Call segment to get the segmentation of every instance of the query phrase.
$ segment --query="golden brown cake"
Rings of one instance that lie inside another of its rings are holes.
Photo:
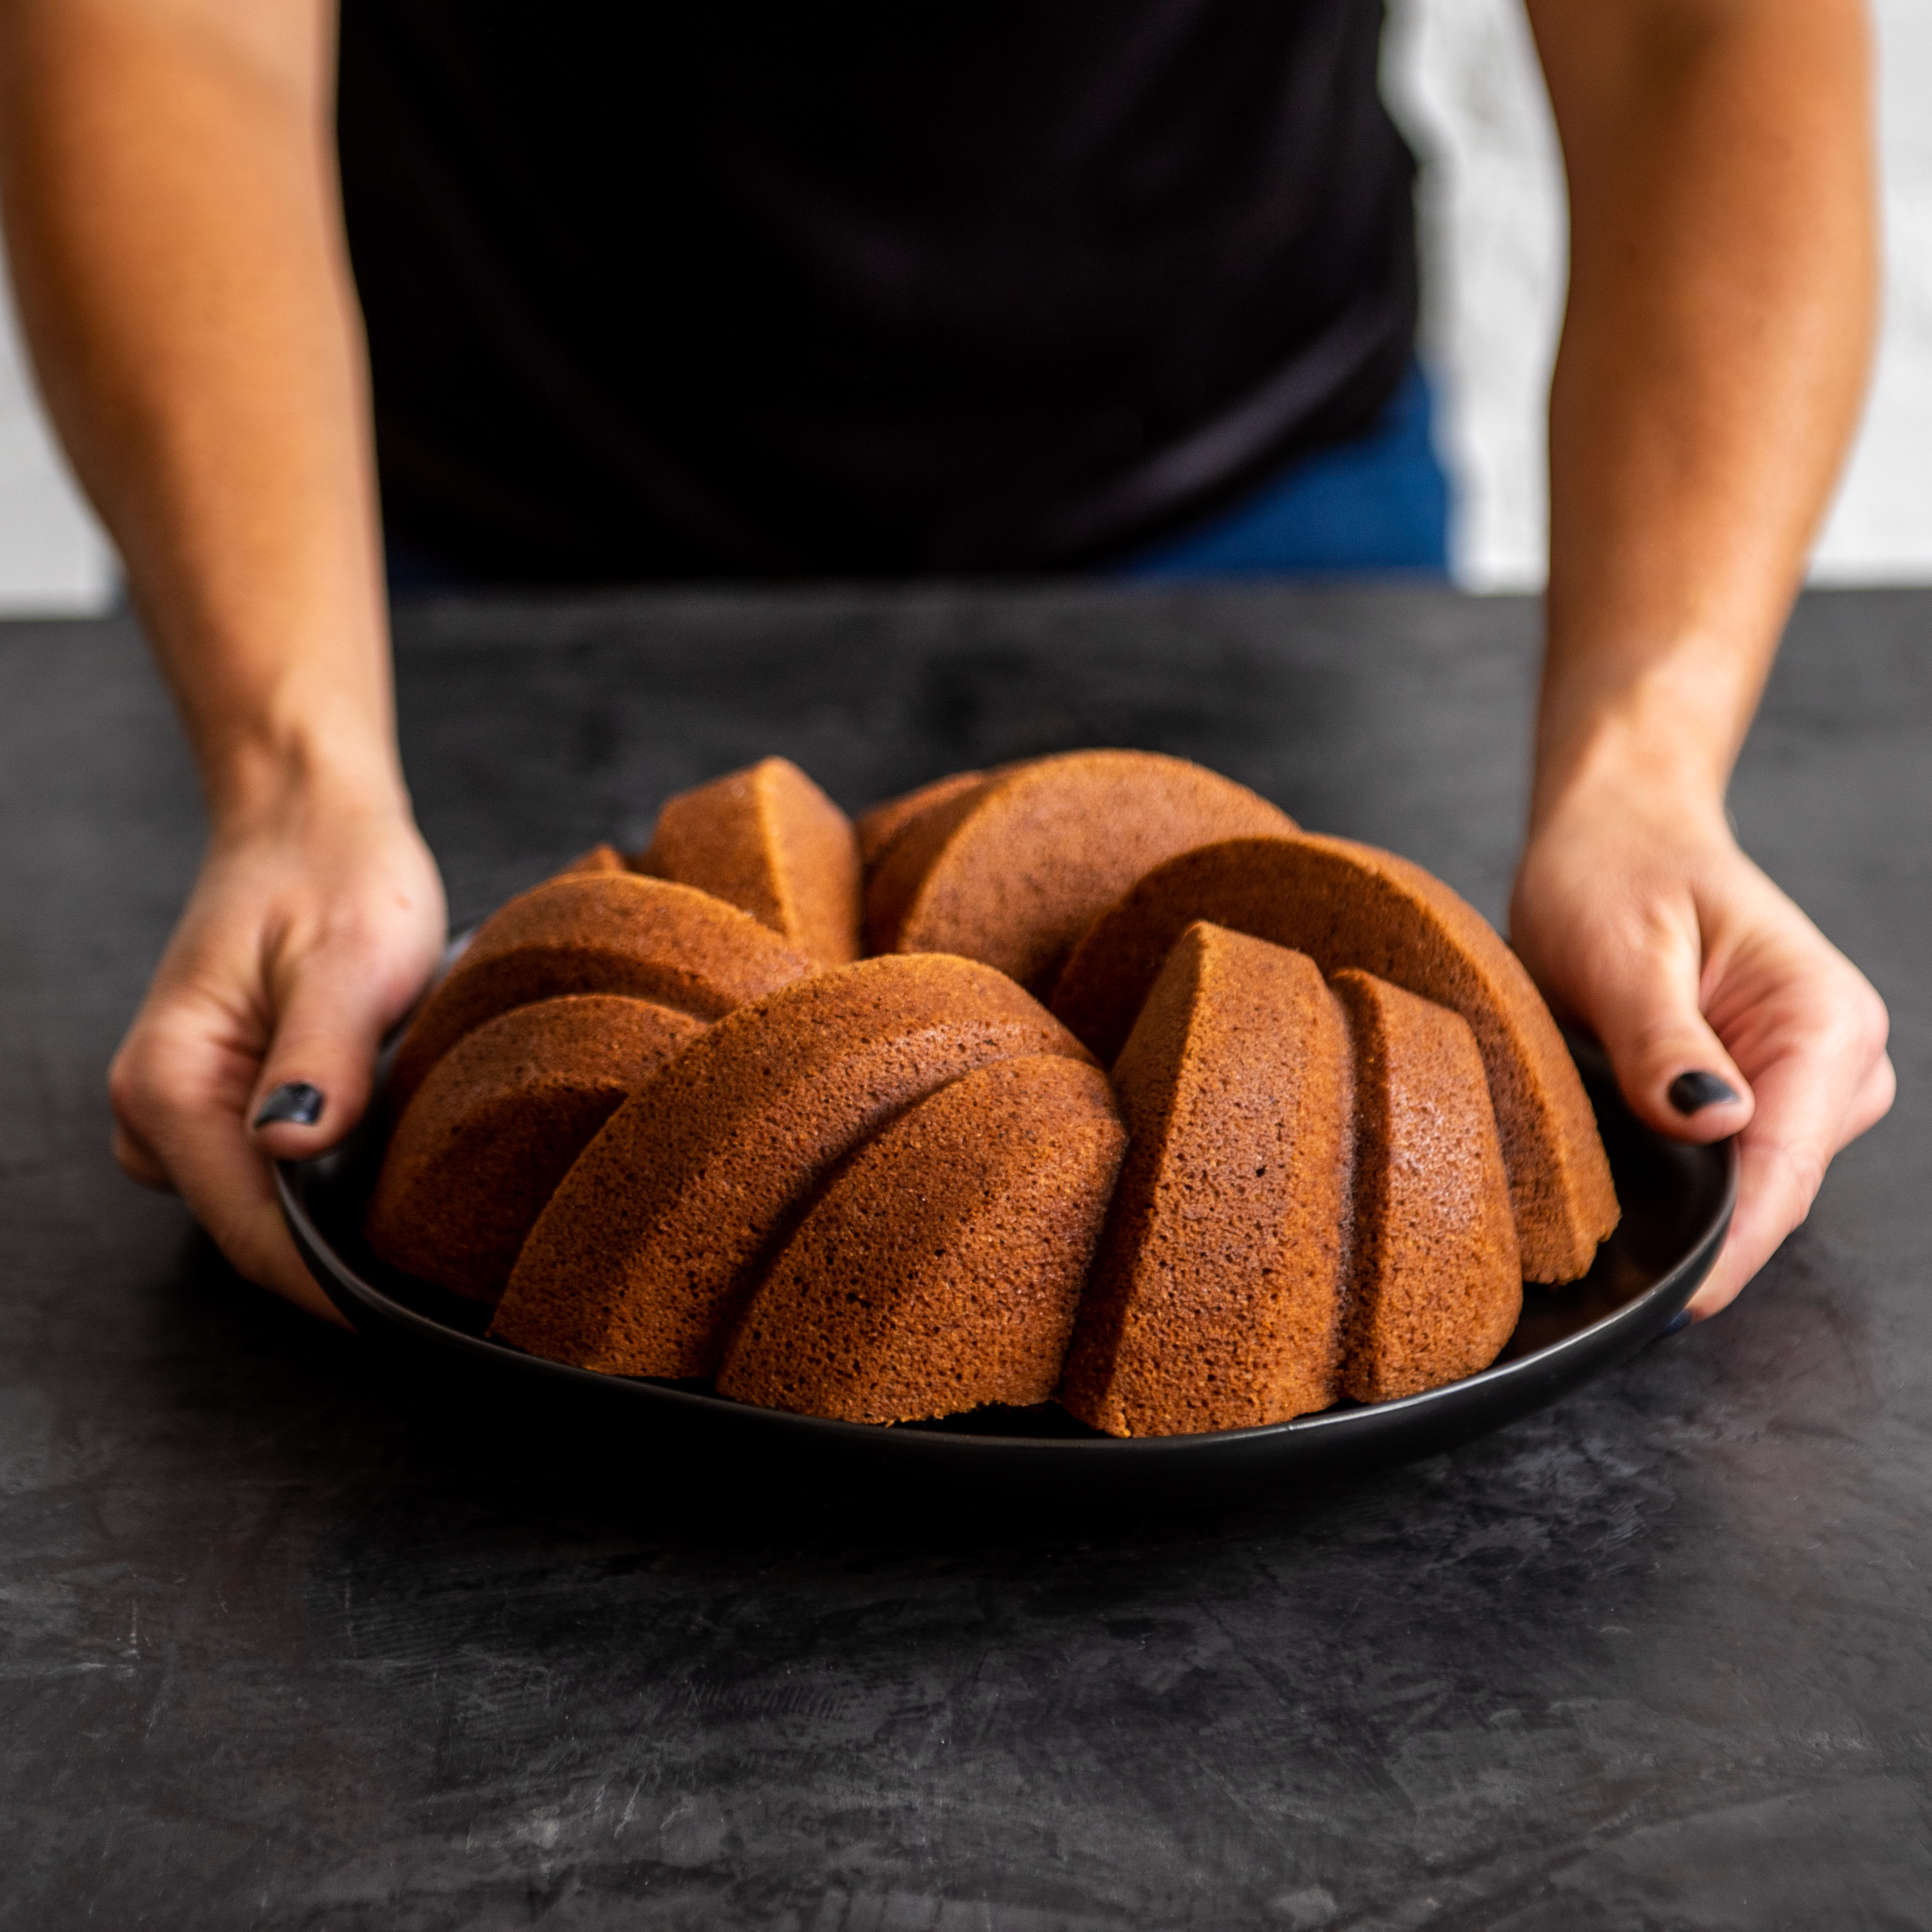
[[[952,774],[870,808],[855,820],[862,867],[868,878],[898,838],[926,813],[945,806],[985,784],[988,774],[970,770]]]
[[[1065,754],[1009,768],[920,813],[887,850],[866,886],[866,925],[868,952],[952,952],[983,961],[1045,997],[1070,950],[1092,920],[1143,874],[1179,852],[1243,834],[1293,832],[1294,821],[1247,788],[1186,761],[1136,751],[1094,751]]]
[[[860,955],[860,874],[858,842],[850,820],[801,770],[784,758],[771,758],[668,800],[661,809],[652,842],[634,862],[638,872],[698,887],[748,913],[792,946],[823,964],[846,964]]]
[[[1368,1402],[1418,1394],[1488,1366],[1513,1332],[1522,1309],[1521,1271],[1506,1179],[1480,1058],[1468,1026],[1458,1015],[1365,973],[1348,969],[1330,982],[1348,1016],[1355,1050],[1355,1179],[1342,1386],[1348,1395]]]
[[[694,888],[628,874],[573,874],[548,881],[508,902],[483,924],[446,978],[425,999],[398,1050],[386,1090],[390,1108],[399,1115],[434,1062],[465,1034],[508,1010],[569,993],[607,992],[645,999],[709,1021],[812,970],[812,962],[745,913]]]
[[[1341,1007],[1306,956],[1202,922],[1190,927],[1173,947],[1112,1072],[1131,1139],[1113,1210],[1068,1356],[1059,1400],[1089,1426],[1120,1436],[1194,1432],[1274,1423],[1330,1405],[1340,1391],[1344,1244],[1350,1204],[1353,1054]]]
[[[1523,1269],[1533,1281],[1561,1282],[1580,1276],[1618,1218],[1606,1160],[1580,1079],[1546,1006],[1520,962],[1485,920],[1448,887],[1407,860],[1353,841],[1307,836],[1232,839],[1183,854],[1150,872],[1092,924],[1064,970],[1052,1001],[1055,1011],[1104,1061],[1120,1047],[1171,947],[1191,923],[1204,919],[1306,952],[1326,974],[1356,967],[1458,1012],[1469,1024],[1482,1058],[1503,1146]]]
[[[1094,1067],[1064,1057],[1034,1055],[995,1062],[946,1084],[888,1125],[838,1172],[778,1255],[735,1330],[717,1381],[720,1393],[755,1404],[854,1421],[885,1423],[958,1414],[992,1402],[1026,1406],[1052,1395],[1126,1139],[1105,1077]]]
[[[614,1372],[671,1377],[712,1374],[768,1252],[833,1166],[900,1112],[948,1082],[996,1060],[1045,1052],[1087,1061],[1085,1051],[1024,991],[988,968],[955,957],[872,959],[800,980],[725,1016],[619,1108],[571,1170],[531,1231],[490,1331],[535,1353]]]
[[[570,995],[515,1008],[469,1032],[434,1064],[396,1124],[366,1219],[365,1232],[374,1252],[394,1267],[472,1298],[494,1302],[500,1294],[530,1227],[578,1155],[620,1104],[704,1028],[704,1022],[646,1001],[608,994]]]
[[[1254,794],[1179,760],[1103,751],[956,776],[868,812],[856,832],[801,773],[774,759],[670,802],[647,862],[676,878],[626,872],[600,847],[487,921],[404,1036],[386,1096],[397,1121],[367,1221],[371,1241],[396,1267],[496,1304],[492,1336],[554,1360],[618,1374],[718,1378],[726,1394],[808,1414],[883,1424],[1058,1396],[1092,1426],[1120,1435],[1194,1432],[1280,1421],[1349,1396],[1386,1401],[1470,1374],[1492,1360],[1517,1320],[1522,1280],[1580,1274],[1618,1214],[1593,1116],[1555,1025],[1514,956],[1471,908],[1418,868],[1365,845],[1305,835]],[[875,958],[826,966],[850,931],[862,844]],[[1054,982],[1054,1014],[1027,992]]]

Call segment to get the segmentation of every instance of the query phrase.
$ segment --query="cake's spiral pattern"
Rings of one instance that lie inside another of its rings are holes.
[[[1515,1324],[1522,1279],[1574,1279],[1617,1220],[1607,1165],[1582,1087],[1542,1001],[1504,943],[1448,887],[1387,853],[1300,832],[1275,807],[1214,772],[1153,754],[1095,751],[939,781],[848,823],[796,768],[772,759],[668,802],[652,846],[631,861],[603,846],[495,914],[421,1010],[400,1049],[388,1093],[398,1118],[367,1224],[371,1246],[392,1264],[496,1304],[492,1334],[536,1353],[620,1374],[709,1377],[736,1399],[860,1421],[890,1422],[1047,1398],[1117,1435],[1222,1430],[1420,1390],[1486,1366]]]

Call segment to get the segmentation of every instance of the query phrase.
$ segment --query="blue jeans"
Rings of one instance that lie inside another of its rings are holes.
[[[1163,539],[1114,568],[1114,574],[1132,578],[1413,574],[1446,577],[1448,486],[1432,446],[1431,394],[1419,364],[1412,362],[1402,385],[1367,434],[1300,459],[1191,531]]]

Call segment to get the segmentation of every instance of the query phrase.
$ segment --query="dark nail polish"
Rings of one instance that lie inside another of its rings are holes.
[[[272,1124],[286,1124],[305,1126],[314,1126],[321,1118],[326,1102],[322,1092],[313,1085],[300,1081],[282,1084],[270,1094],[255,1118],[254,1125],[256,1130]]]
[[[1700,1070],[1686,1071],[1672,1082],[1667,1095],[1675,1110],[1688,1118],[1712,1105],[1736,1101],[1739,1096],[1729,1084],[1711,1072]]]
[[[1687,1308],[1681,1311],[1659,1331],[1659,1338],[1672,1336],[1682,1332],[1691,1324],[1692,1318],[1690,1310]]]

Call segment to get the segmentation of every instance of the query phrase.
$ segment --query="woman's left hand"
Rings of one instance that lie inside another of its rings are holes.
[[[1541,814],[1521,860],[1511,906],[1511,939],[1558,1015],[1594,1032],[1607,1051],[1624,1096],[1640,1119],[1668,1136],[1699,1143],[1740,1135],[1741,1171],[1737,1209],[1724,1252],[1690,1306],[1699,1320],[1725,1307],[1807,1214],[1832,1158],[1888,1112],[1895,1092],[1885,1004],[1862,974],[1738,847],[1720,806],[1603,791],[1568,796]]]

